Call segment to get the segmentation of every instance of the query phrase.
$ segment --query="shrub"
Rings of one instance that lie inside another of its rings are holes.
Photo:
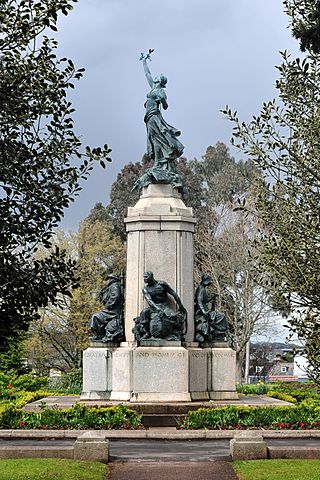
[[[270,387],[260,380],[257,384],[237,384],[237,392],[240,393],[247,395],[261,395],[266,394]]]
[[[181,428],[188,429],[233,429],[264,428],[279,429],[288,428],[292,429],[311,428],[320,428],[320,406],[315,407],[307,405],[299,405],[295,406],[253,407],[245,407],[231,406],[220,408],[213,408],[209,409],[205,408],[189,412],[181,424]]]
[[[274,391],[275,390],[270,390],[272,391],[267,392],[267,396],[278,399],[284,401],[292,403],[297,403],[297,400],[293,396],[286,393]]]
[[[117,429],[133,429],[142,428],[141,420],[141,416],[134,411],[123,405],[112,407],[89,407],[84,404],[77,403],[72,407],[68,409],[62,410],[55,408],[49,408],[43,404],[40,412],[29,412],[23,411],[21,407],[11,404],[2,412],[0,412],[0,428],[7,428],[14,429],[18,428],[29,429]]]
[[[80,369],[78,370],[74,370],[68,373],[63,374],[59,377],[50,380],[50,385],[54,390],[56,392],[62,393],[66,395],[75,394],[80,394],[82,390],[82,370]]]
[[[274,384],[270,384],[272,390],[288,394],[295,398],[299,402],[307,399],[314,398],[314,399],[319,398],[320,391],[318,386],[316,384],[312,383],[286,382],[279,382]]]
[[[0,400],[12,400],[16,399],[20,391],[25,391],[34,392],[40,389],[42,389],[48,386],[49,381],[48,377],[42,377],[36,376],[30,373],[19,376],[16,371],[10,371],[6,373],[0,371]]]

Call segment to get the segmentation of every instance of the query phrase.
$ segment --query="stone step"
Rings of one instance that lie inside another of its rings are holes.
[[[268,458],[273,459],[320,459],[320,447],[308,446],[295,446],[290,445],[286,446],[268,446]]]
[[[185,416],[186,415],[178,414],[143,414],[142,417],[142,421],[143,425],[147,428],[150,427],[176,427],[179,425],[179,421],[182,421]]]

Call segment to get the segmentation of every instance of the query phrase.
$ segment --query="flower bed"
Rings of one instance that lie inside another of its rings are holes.
[[[43,404],[40,412],[26,412],[21,407],[11,404],[7,406],[0,413],[0,428],[3,429],[107,429],[126,429],[130,430],[143,428],[140,415],[123,405],[112,407],[89,407],[83,404],[78,403],[69,409],[61,410],[54,408],[49,408]]]
[[[217,430],[228,429],[320,429],[320,407],[316,404],[306,404],[284,407],[280,406],[264,407],[231,406],[219,408],[204,408],[189,412],[180,425],[180,429],[213,429]]]

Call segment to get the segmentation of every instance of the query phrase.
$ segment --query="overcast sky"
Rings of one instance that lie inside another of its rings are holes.
[[[120,170],[126,163],[139,161],[146,149],[146,137],[143,106],[148,87],[139,58],[141,52],[153,47],[155,51],[149,65],[153,76],[162,73],[168,77],[167,92],[169,108],[165,113],[165,119],[183,133],[180,138],[185,147],[184,155],[189,159],[202,157],[208,145],[214,145],[218,140],[229,144],[232,126],[219,111],[227,105],[238,112],[241,119],[248,120],[259,111],[262,102],[273,98],[276,94],[274,87],[277,71],[274,66],[280,63],[279,49],[297,52],[297,43],[292,39],[281,0],[163,0],[156,2],[149,0],[80,0],[73,12],[59,21],[59,54],[71,58],[78,67],[86,67],[85,77],[77,84],[71,99],[76,109],[74,117],[77,134],[81,135],[84,143],[93,147],[107,143],[112,149],[112,162],[105,171],[97,165],[90,179],[83,184],[84,188],[75,203],[66,211],[62,226],[67,229],[76,229],[79,223],[89,212],[96,202],[109,203],[110,188]]]

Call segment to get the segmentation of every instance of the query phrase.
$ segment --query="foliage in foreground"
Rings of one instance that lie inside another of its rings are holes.
[[[305,400],[315,400],[319,399],[320,392],[319,385],[312,383],[288,382],[271,383],[267,384],[260,381],[256,384],[237,384],[237,392],[246,395],[265,395],[285,401],[293,403],[299,403]]]
[[[57,58],[57,42],[43,35],[44,31],[57,30],[57,22],[59,14],[68,15],[76,0],[2,0],[0,11],[0,156],[1,160],[0,173],[0,298],[0,351],[8,350],[9,340],[28,328],[30,321],[35,318],[38,307],[46,306],[49,301],[55,304],[57,294],[69,295],[72,286],[77,283],[75,261],[57,248],[50,250],[52,233],[62,217],[64,211],[81,189],[79,182],[87,178],[96,160],[105,166],[103,159],[110,162],[108,146],[83,149],[80,139],[73,130],[73,109],[67,93],[74,87],[74,82],[82,77],[84,69],[77,69],[71,60]],[[48,249],[46,258],[35,259],[34,255],[40,244]]]
[[[103,429],[107,430],[116,429],[137,429],[142,428],[141,420],[141,416],[134,411],[123,405],[112,407],[89,407],[83,404],[78,403],[69,409],[61,410],[54,408],[49,408],[45,405],[43,405],[40,412],[28,412],[24,411],[19,407],[12,404],[8,406],[0,412],[0,428],[5,429]]]
[[[195,411],[189,411],[187,415],[181,424],[181,429],[213,429],[211,430],[235,429],[320,429],[320,402],[315,402],[311,403],[305,402],[296,406],[253,407],[237,406],[229,406],[221,408],[202,408]]]
[[[318,480],[319,478],[320,460],[255,460],[253,461],[236,461],[232,464],[238,475],[240,480],[300,480],[306,478],[309,480]]]
[[[309,0],[285,0],[284,3],[294,35],[300,40],[301,47],[306,53],[294,59],[288,52],[281,52],[282,62],[278,67],[279,77],[276,83],[279,100],[272,100],[264,103],[259,115],[254,116],[250,122],[243,122],[227,106],[225,113],[234,124],[232,143],[249,156],[265,177],[257,183],[258,195],[255,200],[255,208],[251,213],[256,214],[263,225],[257,246],[259,253],[260,270],[271,280],[268,285],[274,301],[274,306],[286,313],[291,312],[289,323],[291,329],[305,345],[305,351],[309,364],[308,375],[320,384],[320,345],[319,341],[320,321],[320,273],[319,262],[320,220],[319,214],[320,192],[320,144],[319,140],[320,122],[319,108],[320,94],[320,77],[319,36],[320,3]]]
[[[260,381],[258,383],[254,384],[244,384],[238,383],[236,387],[238,393],[246,395],[263,395],[267,393],[271,388],[270,384],[265,384],[264,382]]]
[[[0,480],[43,480],[44,478],[47,480],[104,480],[106,475],[107,466],[97,462],[87,462],[62,459],[11,459],[9,460],[0,460]]]

